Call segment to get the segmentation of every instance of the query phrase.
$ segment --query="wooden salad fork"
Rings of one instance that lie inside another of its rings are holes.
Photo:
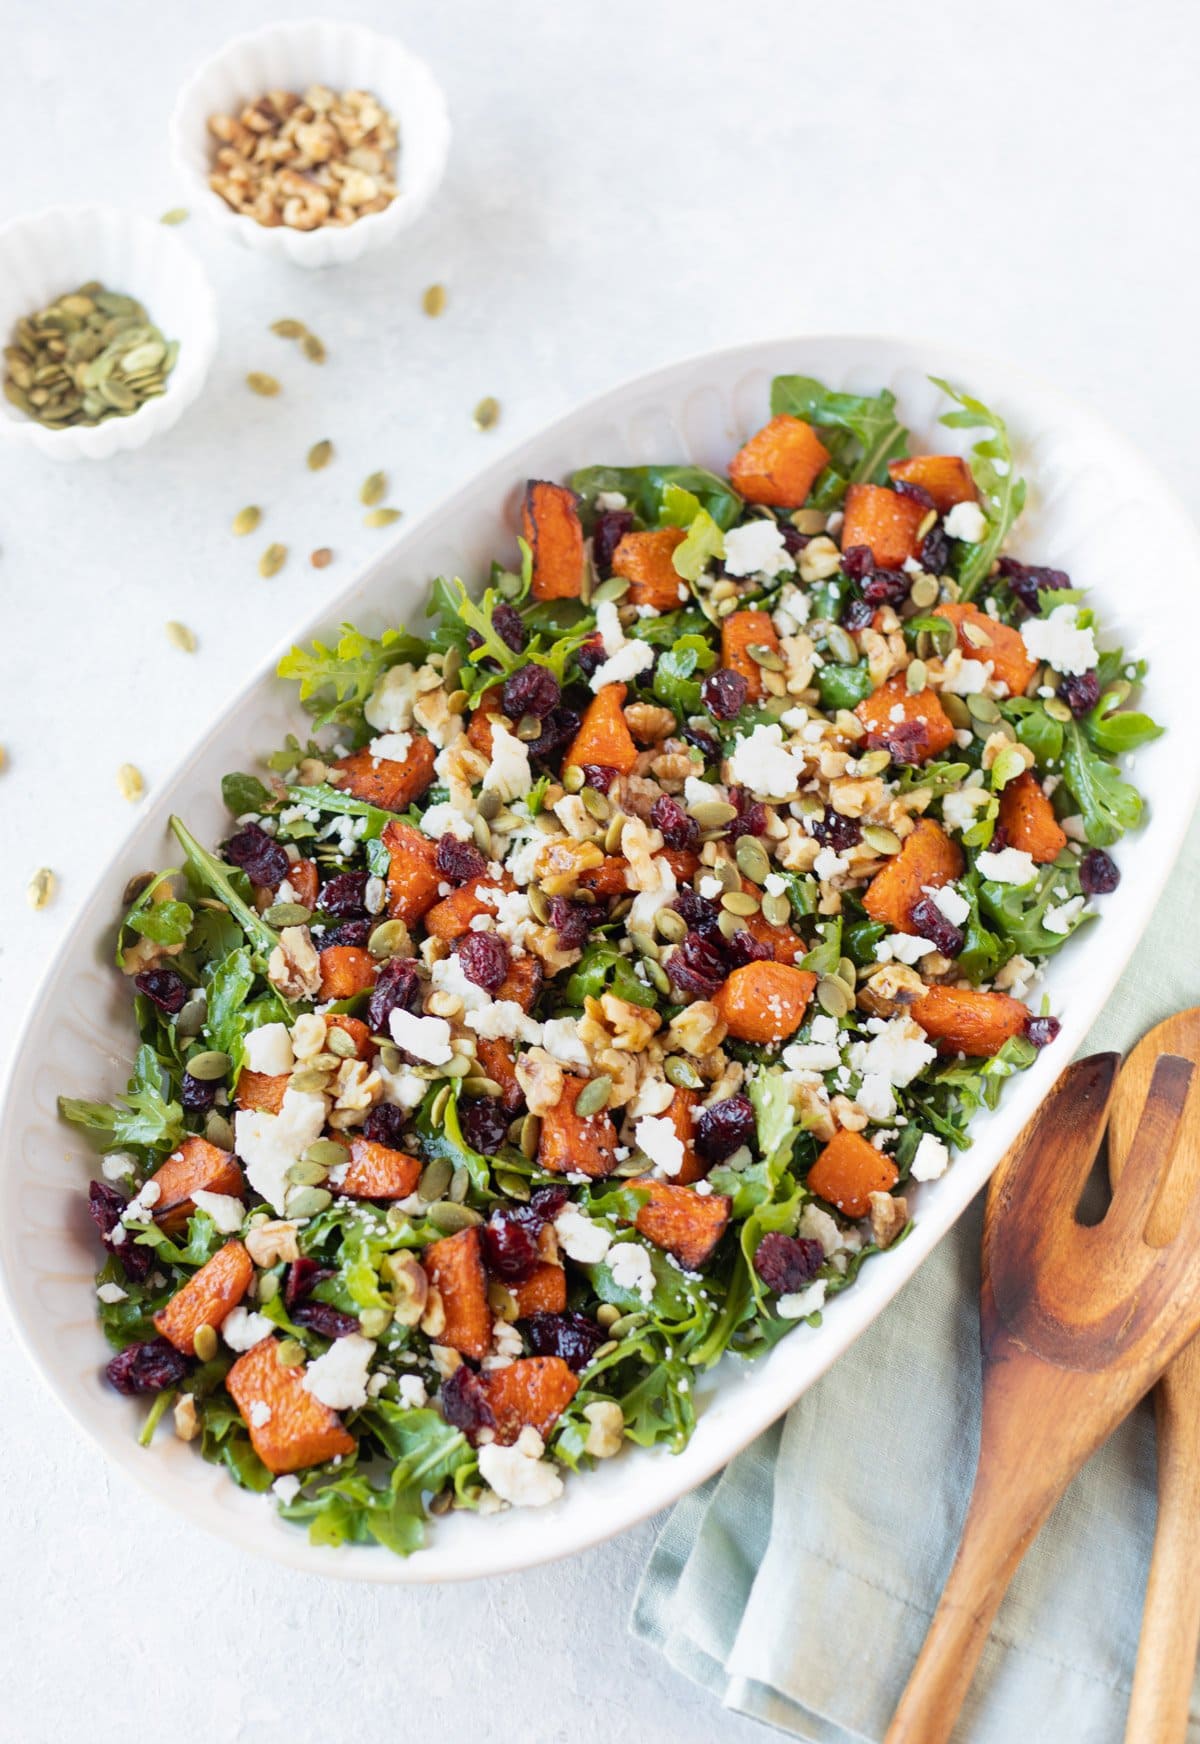
[[[999,1604],[1022,1557],[1070,1480],[1200,1328],[1200,1195],[1184,1193],[1183,1213],[1168,1220],[1168,1200],[1160,1191],[1180,1153],[1184,1116],[1200,1066],[1177,1055],[1161,1055],[1129,1085],[1135,1109],[1121,1134],[1132,1133],[1107,1215],[1091,1228],[1077,1221],[1077,1206],[1097,1154],[1117,1084],[1119,1055],[1102,1053],[1069,1068],[1026,1133],[1000,1164],[989,1187],[984,1226],[981,1301],[983,1392],[981,1440],[975,1482],[959,1548],[929,1632],[887,1734],[886,1744],[943,1744],[949,1739]]]

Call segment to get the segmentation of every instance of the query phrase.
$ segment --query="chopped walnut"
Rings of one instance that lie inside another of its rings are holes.
[[[623,712],[626,723],[634,739],[641,745],[652,746],[667,738],[675,731],[676,717],[672,710],[652,704],[638,702],[626,706]]]
[[[603,1022],[611,1033],[615,1047],[621,1050],[635,1053],[643,1050],[661,1026],[661,1018],[650,1008],[625,1001],[610,993],[604,993],[599,1002],[599,1012]],[[585,1002],[585,1009],[592,1015],[596,1001],[589,998]]]
[[[858,1104],[844,1095],[839,1094],[832,1097],[830,1104],[830,1112],[837,1125],[849,1131],[858,1132],[864,1130],[868,1123],[868,1115]]]
[[[286,1220],[273,1220],[252,1226],[244,1238],[244,1244],[255,1265],[261,1268],[268,1268],[282,1262],[292,1262],[300,1257],[297,1237],[298,1223]]]
[[[668,1038],[671,1046],[698,1057],[705,1055],[721,1045],[727,1034],[727,1027],[714,1004],[706,1000],[695,1000],[678,1013],[669,1025]]]
[[[178,1438],[186,1442],[194,1440],[200,1434],[200,1421],[196,1410],[194,1395],[186,1392],[179,1396],[173,1408],[173,1417],[175,1433]]]
[[[909,1215],[906,1200],[902,1197],[895,1197],[885,1192],[876,1191],[869,1195],[870,1211],[869,1218],[873,1241],[879,1248],[886,1248],[893,1242],[907,1224]]]
[[[639,1057],[611,1046],[602,1048],[594,1055],[594,1065],[597,1072],[611,1077],[613,1087],[610,1092],[607,1107],[614,1110],[626,1106],[636,1094],[639,1076]]]
[[[424,1309],[419,1322],[420,1329],[432,1340],[436,1340],[445,1331],[446,1323],[445,1305],[441,1293],[437,1286],[430,1284],[427,1289]]]
[[[389,1298],[393,1303],[393,1317],[397,1324],[406,1327],[418,1326],[425,1314],[430,1291],[427,1275],[414,1254],[406,1250],[398,1250],[387,1256],[384,1265],[384,1273],[389,1285]]]
[[[869,970],[866,981],[857,989],[857,1004],[872,1015],[886,1017],[897,1015],[911,1005],[925,992],[925,985],[921,977],[913,968],[897,962],[889,962]]]
[[[267,978],[286,999],[315,998],[320,991],[321,981],[320,960],[307,926],[291,926],[282,928],[278,943],[268,961]]]
[[[650,767],[655,779],[667,786],[681,787],[688,777],[696,773],[697,765],[686,751],[678,750],[665,750],[652,759]]]
[[[595,1458],[602,1459],[613,1457],[620,1451],[624,1437],[624,1418],[621,1406],[613,1400],[598,1400],[583,1408],[583,1415],[590,1427],[584,1442],[584,1452]]]
[[[563,1067],[546,1050],[535,1046],[522,1054],[516,1062],[515,1074],[524,1093],[529,1111],[537,1116],[544,1116],[556,1108],[561,1100],[564,1087]]]

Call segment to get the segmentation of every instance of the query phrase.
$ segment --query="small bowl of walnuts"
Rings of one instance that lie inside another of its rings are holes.
[[[393,38],[331,19],[274,25],[235,39],[199,69],[179,94],[171,120],[172,156],[188,187],[189,203],[251,248],[308,267],[345,263],[389,242],[423,213],[440,184],[448,157],[450,127],[444,96],[428,67]]]

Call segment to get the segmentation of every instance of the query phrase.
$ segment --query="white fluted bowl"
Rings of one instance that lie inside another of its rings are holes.
[[[0,227],[0,343],[6,346],[17,322],[91,279],[100,280],[107,289],[136,297],[166,339],[179,341],[179,355],[162,395],[147,401],[132,415],[110,418],[97,425],[48,429],[0,396],[0,438],[26,442],[54,460],[99,459],[140,447],[172,426],[200,394],[217,348],[216,302],[200,262],[167,227],[141,215],[98,205],[53,207]]]
[[[442,181],[452,135],[444,95],[427,65],[394,38],[330,18],[279,23],[236,38],[200,67],[179,94],[170,123],[171,156],[186,185],[187,203],[252,250],[310,268],[350,262],[388,243],[422,215]],[[236,112],[271,89],[303,90],[314,82],[335,90],[364,89],[373,93],[396,120],[399,136],[396,180],[400,191],[384,211],[366,215],[347,227],[325,226],[312,231],[264,227],[251,217],[236,213],[209,185],[216,143],[207,126],[211,115]]]

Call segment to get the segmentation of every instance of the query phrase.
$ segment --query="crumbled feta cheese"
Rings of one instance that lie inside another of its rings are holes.
[[[543,1444],[536,1430],[526,1427],[511,1447],[489,1442],[478,1450],[479,1472],[498,1497],[516,1507],[542,1507],[558,1499],[563,1492],[563,1482],[556,1465],[542,1458]]]
[[[715,784],[701,779],[695,776],[690,775],[685,778],[683,795],[685,804],[689,808],[699,804],[723,801],[725,796],[723,790]]]
[[[435,989],[458,997],[467,1011],[483,1010],[491,1004],[491,997],[486,990],[475,983],[465,974],[461,959],[457,953],[452,954],[434,963],[430,972],[432,985]]]
[[[418,1059],[433,1065],[444,1065],[452,1056],[450,1025],[446,1020],[435,1016],[418,1017],[401,1008],[394,1008],[389,1015],[389,1028],[393,1039],[398,1046]]]
[[[473,824],[451,802],[447,801],[429,807],[420,819],[420,827],[425,834],[434,839],[449,834],[462,841],[473,840]]]
[[[925,1133],[921,1138],[912,1160],[910,1174],[912,1179],[919,1182],[937,1179],[944,1173],[949,1163],[949,1153],[946,1144],[933,1134]]]
[[[405,763],[412,748],[412,735],[406,732],[400,733],[391,732],[373,738],[369,744],[368,749],[372,759]]]
[[[596,494],[595,501],[596,508],[602,512],[613,512],[625,509],[628,505],[626,496],[621,491],[601,491]]]
[[[766,798],[785,798],[797,792],[803,771],[802,758],[784,747],[782,728],[777,724],[756,726],[750,734],[738,741],[729,760],[730,780]]]
[[[397,1388],[401,1405],[410,1409],[420,1409],[426,1406],[428,1399],[427,1389],[423,1380],[420,1376],[412,1374],[404,1374],[399,1377]]]
[[[405,1110],[411,1110],[417,1108],[430,1088],[429,1083],[404,1066],[393,1072],[388,1070],[378,1055],[373,1069],[378,1075],[381,1086],[381,1100]]]
[[[483,1039],[519,1039],[532,1044],[540,1040],[541,1030],[536,1021],[529,1018],[517,1002],[509,1000],[497,1000],[485,1004],[485,1009],[469,1011],[466,1015],[465,1023]]]
[[[597,669],[590,680],[590,688],[597,693],[606,686],[617,682],[630,682],[653,664],[654,652],[649,643],[642,641],[629,641]]]
[[[637,1242],[633,1240],[614,1244],[609,1253],[607,1261],[614,1283],[618,1288],[637,1293],[647,1305],[652,1299],[654,1288],[654,1276],[649,1253]]]
[[[517,839],[510,848],[506,863],[506,869],[514,883],[522,887],[528,886],[535,879],[537,862],[546,846],[547,838],[538,831],[527,837]]]
[[[826,881],[847,871],[849,866],[848,858],[838,855],[831,846],[825,846],[820,849],[813,862],[813,869],[819,880]]]
[[[566,1205],[555,1219],[554,1226],[561,1248],[567,1257],[581,1264],[599,1263],[605,1259],[612,1245],[611,1233],[600,1224],[588,1218],[574,1206]]]
[[[596,626],[606,657],[612,657],[625,645],[626,640],[620,620],[617,602],[613,600],[600,601],[595,610]]]
[[[702,876],[698,888],[698,893],[707,900],[716,900],[722,895],[724,887],[720,879],[714,876]]]
[[[811,1041],[807,1043],[794,1043],[782,1051],[782,1064],[790,1071],[823,1073],[837,1068],[841,1062],[840,1050],[836,1045]]]
[[[270,1421],[272,1414],[271,1407],[263,1400],[255,1400],[250,1404],[248,1415],[250,1426],[256,1428],[262,1428]]]
[[[926,894],[930,896],[935,905],[952,925],[962,926],[970,916],[970,904],[952,882],[939,887],[923,887]]]
[[[326,1104],[324,1096],[311,1092],[302,1092],[289,1087],[286,1091],[278,1114],[262,1110],[238,1110],[234,1123],[236,1152],[244,1163],[249,1184],[281,1216],[285,1214],[288,1189],[287,1171],[299,1160],[301,1153],[321,1136],[326,1119]]]
[[[497,720],[492,725],[491,762],[482,784],[482,791],[497,793],[502,801],[508,802],[529,794],[532,784],[528,747]]]
[[[364,715],[367,723],[381,732],[399,732],[413,725],[413,708],[416,698],[416,670],[411,664],[405,663],[390,668],[375,687],[364,706]]]
[[[973,544],[981,543],[986,536],[989,524],[979,504],[973,501],[963,501],[954,505],[944,519],[944,529],[949,537]]]
[[[964,696],[985,692],[994,669],[994,662],[965,658],[951,665],[948,661],[941,688],[944,692]]]
[[[936,944],[916,935],[892,933],[879,940],[875,950],[875,960],[881,962],[898,961],[910,966],[916,963],[923,957],[936,951]]]
[[[984,879],[1019,887],[1030,883],[1036,876],[1036,865],[1028,852],[1007,846],[996,853],[985,849],[976,856],[976,868]]]
[[[634,1131],[635,1142],[664,1176],[673,1177],[679,1174],[684,1164],[684,1145],[677,1133],[673,1122],[665,1116],[655,1117],[647,1115],[637,1121]]]
[[[1038,966],[1023,954],[1018,953],[999,969],[994,979],[994,986],[999,989],[1011,993],[1013,997],[1023,1000],[1040,972]]]
[[[805,1205],[801,1213],[797,1228],[797,1235],[802,1238],[819,1241],[827,1259],[843,1247],[842,1234],[835,1220],[830,1213],[810,1202]]]
[[[1045,662],[1063,675],[1079,675],[1096,666],[1099,658],[1092,629],[1077,627],[1078,606],[1072,602],[1054,608],[1046,618],[1028,618],[1021,627],[1021,635],[1031,659]]]
[[[327,1352],[307,1365],[301,1384],[308,1393],[333,1410],[358,1409],[367,1402],[368,1367],[376,1349],[375,1341],[353,1333],[334,1341]]]
[[[132,1154],[122,1151],[115,1151],[107,1154],[102,1158],[101,1171],[107,1181],[120,1181],[132,1174],[136,1167],[136,1162]]]
[[[836,1043],[840,1042],[841,1030],[837,1019],[824,1013],[820,1013],[813,1017],[809,1026],[812,1041],[818,1043]]]
[[[228,1347],[235,1352],[244,1353],[275,1332],[274,1323],[264,1315],[239,1305],[230,1310],[221,1325],[221,1335]]]
[[[569,1067],[575,1067],[585,1072],[590,1071],[590,1060],[588,1052],[578,1035],[578,1018],[563,1017],[546,1020],[541,1027],[541,1045],[558,1062]]]
[[[278,1075],[291,1072],[295,1063],[291,1038],[287,1027],[281,1022],[273,1022],[258,1027],[248,1032],[244,1039],[244,1064],[249,1071],[270,1075]]]
[[[777,1299],[776,1306],[779,1316],[784,1319],[802,1319],[820,1310],[824,1303],[827,1287],[827,1280],[818,1280],[801,1291],[782,1295]]]
[[[927,1042],[924,1031],[907,1015],[886,1020],[871,1017],[866,1026],[871,1035],[870,1041],[854,1043],[849,1051],[853,1068],[864,1075],[878,1073],[891,1085],[905,1088],[936,1056],[936,1049]]]
[[[863,1077],[855,1099],[859,1108],[866,1114],[869,1120],[881,1124],[890,1120],[895,1110],[895,1100],[891,1084],[883,1072],[866,1072]]]
[[[232,1234],[240,1229],[246,1214],[243,1202],[237,1196],[216,1193],[203,1189],[197,1189],[192,1192],[191,1198],[196,1210],[203,1212],[211,1218],[217,1232],[221,1234]]]
[[[129,1293],[115,1282],[110,1281],[97,1286],[96,1294],[99,1300],[106,1305],[113,1305],[127,1299]]]
[[[1085,896],[1078,895],[1059,905],[1049,907],[1045,914],[1043,923],[1046,930],[1064,936],[1069,933],[1074,922],[1085,906]]]
[[[796,570],[794,560],[787,551],[781,529],[774,519],[759,518],[724,533],[724,563],[726,573],[737,578],[761,573],[769,577]]]
[[[961,832],[970,828],[974,824],[976,811],[987,805],[989,796],[981,786],[967,786],[944,795],[942,803],[943,820],[947,829]]]
[[[772,617],[773,624],[780,636],[794,636],[810,619],[813,604],[809,595],[790,583],[786,583],[781,590]]]
[[[271,1487],[274,1494],[286,1505],[291,1503],[298,1494],[302,1486],[300,1478],[294,1472],[282,1475],[275,1479]]]
[[[779,873],[771,872],[767,876],[764,882],[764,889],[767,894],[776,896],[785,894],[789,888],[786,880]]]

